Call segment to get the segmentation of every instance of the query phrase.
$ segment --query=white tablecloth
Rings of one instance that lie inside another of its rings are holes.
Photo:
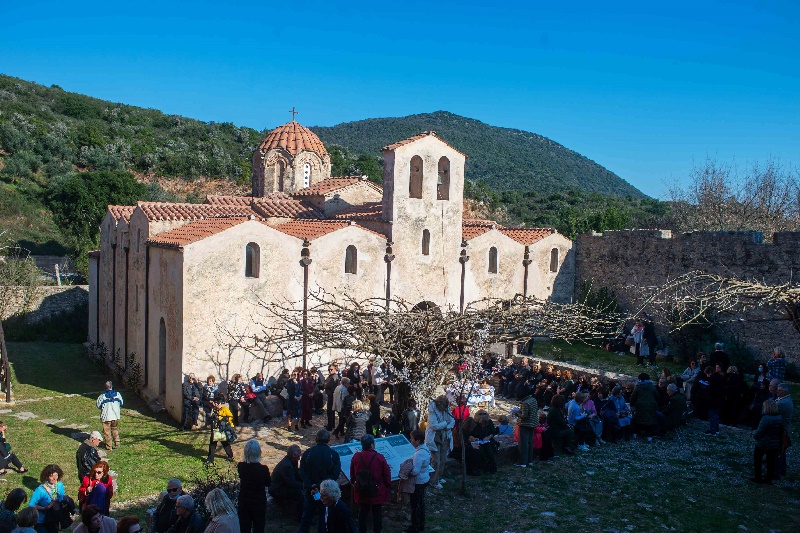
[[[473,383],[471,388],[469,384],[465,387],[458,383],[454,383],[446,389],[446,394],[451,403],[456,403],[458,396],[462,394],[468,398],[467,403],[468,406],[475,406],[481,404],[485,404],[491,407],[495,407],[494,387],[488,385],[479,387]],[[473,394],[468,394],[471,389]]]

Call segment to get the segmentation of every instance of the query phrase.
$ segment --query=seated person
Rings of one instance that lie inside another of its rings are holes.
[[[467,475],[479,475],[480,471],[481,457],[479,451],[471,445],[470,436],[476,425],[475,419],[471,417],[466,417],[460,424],[460,429],[457,425],[453,432],[453,449],[448,456],[459,461],[462,461],[462,453],[465,460]]]
[[[658,414],[660,426],[660,434],[664,434],[668,431],[673,430],[682,424],[684,415],[687,409],[685,395],[679,391],[678,387],[674,384],[667,385],[667,392],[669,396],[669,400],[668,404],[659,410]]]
[[[564,396],[558,394],[553,397],[547,417],[548,432],[550,433],[551,441],[554,447],[556,442],[561,442],[563,452],[570,455],[574,453],[571,447],[574,439],[574,433],[572,428],[568,425],[564,414],[565,400]]]
[[[500,436],[509,435],[513,435],[514,431],[512,427],[510,426],[509,421],[509,417],[505,415],[501,415],[499,418],[499,423],[497,435]]]
[[[498,433],[498,429],[494,425],[489,416],[488,412],[484,410],[479,410],[475,416],[475,426],[469,434],[468,440],[473,443],[473,449],[477,443],[480,459],[480,468],[491,473],[497,473],[496,459],[495,456],[499,446],[493,437]]]

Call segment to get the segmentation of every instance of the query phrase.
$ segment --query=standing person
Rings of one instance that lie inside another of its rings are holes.
[[[55,533],[59,530],[60,525],[58,520],[50,520],[52,513],[45,512],[51,510],[57,511],[62,510],[62,503],[65,497],[64,486],[61,480],[63,476],[63,472],[57,464],[49,464],[43,468],[39,476],[40,484],[34,491],[29,501],[29,507],[35,507],[39,513],[39,518],[35,528],[37,533]]]
[[[691,392],[692,388],[696,382],[700,371],[696,360],[692,358],[688,361],[688,366],[681,375],[682,380],[684,385],[684,389],[687,401],[691,401]]]
[[[195,375],[191,373],[187,375],[182,387],[183,414],[181,430],[187,430],[187,423],[190,430],[193,426],[197,426],[202,395],[202,389]]]
[[[741,411],[743,399],[747,388],[745,381],[735,365],[729,366],[725,375],[724,394],[724,398],[725,402],[721,414],[721,419],[724,424],[734,427],[737,425]]]
[[[238,503],[238,517],[241,533],[263,533],[265,525],[266,499],[266,490],[270,487],[271,481],[269,468],[261,463],[261,448],[257,440],[251,439],[244,445],[244,461],[238,463],[237,469],[240,480],[240,489]]]
[[[353,362],[350,366],[348,371],[347,376],[350,380],[350,384],[354,386],[354,394],[357,400],[362,400],[362,378],[360,370],[360,366],[357,362]]]
[[[274,500],[280,501],[287,505],[290,509],[290,514],[299,518],[301,514],[303,506],[303,481],[300,475],[299,468],[299,462],[302,455],[301,448],[297,445],[292,445],[288,448],[286,456],[279,461],[272,472],[269,493]]]
[[[302,391],[297,380],[298,376],[297,371],[294,371],[286,382],[285,389],[287,393],[286,403],[287,419],[287,430],[291,432],[292,428],[292,423],[294,420],[295,426],[295,430],[299,430],[300,409],[301,409],[300,401],[302,397]]]
[[[249,417],[249,406],[246,399],[247,391],[247,386],[243,381],[241,374],[237,373],[232,378],[228,385],[228,405],[233,417],[233,423],[235,427],[240,425],[239,409],[241,409],[243,422],[247,421]]]
[[[224,403],[224,398],[221,398],[219,403],[213,400],[211,401],[212,413],[211,417],[210,438],[208,456],[204,463],[206,465],[213,464],[217,443],[221,444],[226,454],[226,461],[233,462],[233,453],[231,448],[233,433],[233,419],[231,411]]]
[[[371,435],[366,435],[361,438],[362,450],[353,455],[350,466],[350,478],[354,488],[354,501],[359,505],[358,521],[359,531],[367,532],[367,518],[371,513],[373,533],[382,533],[382,506],[388,503],[391,491],[391,471],[385,457],[374,449],[376,439]]]
[[[535,398],[531,394],[521,401],[520,418],[518,423],[519,429],[519,443],[518,447],[519,459],[515,466],[525,468],[528,464],[532,465],[534,456],[533,443],[534,429],[538,424],[538,404]]]
[[[23,473],[28,472],[28,469],[24,467],[19,459],[15,454],[11,452],[11,447],[6,440],[6,435],[8,428],[4,422],[0,421],[0,475],[4,474],[7,467],[12,463],[17,469],[19,473]]]
[[[329,431],[333,431],[336,423],[335,417],[334,400],[335,393],[340,383],[340,377],[334,366],[329,365],[328,370],[329,374],[326,378],[323,384],[323,389],[326,396],[326,408],[327,422],[325,428]]]
[[[323,428],[316,433],[316,445],[309,448],[302,456],[300,463],[300,474],[303,480],[303,488],[304,504],[300,527],[297,533],[308,533],[311,525],[312,517],[315,513],[320,513],[320,524],[323,524],[322,504],[313,498],[313,493],[319,491],[320,485],[326,480],[332,480],[338,489],[336,482],[341,472],[341,464],[339,455],[329,447],[331,433]]]
[[[753,436],[756,441],[753,458],[754,476],[751,481],[758,483],[771,484],[775,476],[776,460],[781,446],[784,428],[777,404],[774,400],[766,400],[763,405],[763,415]],[[765,454],[767,459],[767,468],[766,477],[762,477],[762,463]]]
[[[455,420],[449,411],[449,401],[445,395],[441,395],[428,404],[428,417],[425,442],[431,453],[431,461],[435,470],[431,476],[430,485],[437,489],[442,489],[442,482],[446,460],[453,446],[452,431],[455,425]]]
[[[97,505],[87,505],[81,512],[81,522],[73,529],[73,533],[116,533],[117,527],[117,523],[113,518],[103,515],[102,511]]]
[[[176,504],[180,496],[186,495],[182,488],[181,482],[176,478],[172,478],[167,482],[166,489],[162,494],[153,516],[153,533],[166,533],[169,529],[178,519],[176,508]]]
[[[773,358],[767,362],[768,370],[768,379],[777,379],[781,381],[785,380],[786,365],[782,346],[774,347],[773,354]]]
[[[401,415],[402,423],[402,432],[405,437],[410,440],[411,434],[414,431],[419,429],[420,418],[421,414],[417,407],[415,399],[408,399],[407,408]]]
[[[352,414],[348,417],[347,424],[347,428],[345,436],[345,442],[349,442],[355,440],[360,441],[361,437],[367,434],[367,424],[370,418],[370,413],[362,402],[357,400],[352,403]]]
[[[357,533],[358,530],[350,510],[341,498],[341,491],[337,483],[332,480],[324,480],[318,491],[321,503],[324,507],[324,512],[321,513],[321,523],[319,527],[319,532],[330,533]]]
[[[641,354],[642,340],[644,327],[641,319],[637,318],[635,322],[634,326],[631,331],[631,335],[633,338],[634,345],[633,346],[634,350],[637,360],[636,364],[643,367],[643,355]]]
[[[424,443],[426,439],[425,433],[418,429],[411,432],[410,437],[410,442],[414,446],[415,450],[413,457],[413,467],[410,477],[414,478],[415,486],[410,498],[411,516],[411,526],[406,533],[417,533],[425,530],[425,493],[430,480],[431,455],[429,449]]]
[[[714,436],[718,435],[719,431],[720,415],[725,403],[725,374],[721,363],[716,363],[715,370],[709,377],[709,408],[708,412],[709,424],[709,429],[704,433]]]
[[[720,365],[722,369],[723,375],[727,370],[730,365],[730,359],[728,355],[724,350],[724,344],[721,342],[716,342],[714,351],[709,355],[709,362],[712,367],[715,365]]]
[[[642,337],[642,343],[647,346],[647,352],[649,365],[654,368],[656,367],[656,348],[658,344],[658,339],[655,332],[655,325],[652,319],[643,311],[640,315],[643,324]]]
[[[356,401],[355,392],[355,387],[352,385],[347,385],[346,394],[342,401],[341,408],[339,415],[339,422],[333,433],[333,435],[339,438],[345,435],[345,427],[349,422],[351,413],[353,412],[353,407]]]
[[[27,499],[27,495],[25,490],[21,488],[15,488],[9,492],[4,501],[0,505],[0,533],[9,533],[17,527],[17,517],[16,513],[20,507]]]
[[[78,497],[81,510],[88,505],[96,505],[104,515],[108,515],[110,510],[110,501],[114,493],[114,485],[112,480],[109,475],[109,464],[105,461],[100,461],[92,467],[89,475],[84,478],[78,492]]]
[[[781,383],[777,386],[776,393],[777,398],[776,402],[778,411],[781,416],[785,432],[785,438],[783,441],[778,455],[775,474],[777,478],[786,474],[786,452],[790,444],[789,436],[792,430],[792,421],[794,408],[792,399],[790,395],[789,383]]]
[[[300,423],[303,428],[308,428],[313,427],[311,423],[313,414],[313,407],[314,395],[316,391],[316,375],[312,375],[308,370],[303,370],[303,378],[299,383],[302,395],[301,398],[301,408]]]
[[[384,403],[384,384],[385,376],[384,371],[385,365],[374,365],[371,370],[371,372],[373,383],[374,394],[377,399],[379,404]]]
[[[206,428],[211,426],[211,422],[213,407],[212,403],[214,402],[218,387],[216,384],[216,378],[210,374],[207,378],[206,382],[202,389],[202,405],[205,416],[205,426]]]
[[[221,488],[215,488],[208,493],[205,498],[205,507],[209,514],[210,520],[205,530],[205,533],[240,533],[240,526],[236,511],[232,502],[226,493]]]
[[[656,432],[658,422],[657,415],[657,394],[655,386],[647,373],[641,373],[638,377],[638,382],[631,397],[630,405],[633,411],[632,423],[634,430],[645,434],[648,442],[652,442],[652,437]]]
[[[113,385],[111,381],[105,383],[105,392],[99,396],[96,403],[97,408],[101,410],[101,420],[103,424],[104,436],[104,445],[107,450],[112,450],[112,437],[113,439],[113,447],[119,448],[120,444],[120,439],[118,430],[118,426],[120,418],[120,409],[123,404],[123,400],[121,395],[113,389]]]
[[[350,379],[346,377],[342,377],[340,380],[339,385],[334,389],[332,407],[334,412],[339,414],[339,427],[344,428],[343,418],[341,413],[344,399],[347,396]],[[335,436],[338,431],[337,427],[335,432],[333,428],[328,431],[334,431]],[[336,427],[335,422],[333,427]],[[330,422],[330,415],[329,420]]]

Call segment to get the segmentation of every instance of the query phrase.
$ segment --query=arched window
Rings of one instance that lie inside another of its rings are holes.
[[[246,254],[245,277],[258,278],[260,274],[260,247],[255,243],[251,242],[246,245]]]
[[[349,245],[346,250],[345,265],[345,274],[357,274],[357,248],[353,245]]]
[[[276,166],[277,180],[277,190],[283,193],[284,187],[284,182],[285,172],[286,166],[283,160],[277,162]]]
[[[552,248],[550,254],[550,272],[554,273],[558,271],[559,259],[559,248]]]
[[[422,198],[423,178],[423,159],[419,156],[415,156],[411,159],[410,166],[409,197],[412,198]]]
[[[303,187],[306,188],[310,186],[311,176],[311,164],[306,162],[303,166]]]
[[[424,228],[422,236],[422,254],[428,256],[426,255],[430,255],[430,231]]]
[[[498,252],[496,247],[490,247],[489,253],[488,272],[494,274],[498,273]]]
[[[438,165],[437,194],[437,200],[449,200],[450,174],[450,163],[448,158],[444,156],[440,158]]]

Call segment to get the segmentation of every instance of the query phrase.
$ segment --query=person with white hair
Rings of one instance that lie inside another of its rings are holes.
[[[240,525],[236,510],[229,496],[221,488],[215,488],[206,495],[205,502],[205,506],[210,516],[210,520],[206,528],[204,533],[240,533]]]
[[[183,494],[177,498],[174,509],[177,517],[176,521],[168,528],[167,533],[201,533],[205,530],[203,520],[195,510],[195,501],[189,494]]]
[[[452,451],[453,443],[451,432],[455,425],[455,420],[449,409],[449,401],[446,395],[441,395],[429,403],[428,410],[428,419],[425,442],[431,453],[431,463],[435,470],[431,476],[430,484],[433,488],[442,489],[441,481],[443,480],[444,470],[448,454]]]
[[[166,490],[161,493],[160,501],[153,515],[153,533],[164,533],[177,521],[176,504],[180,496],[186,495],[186,493],[182,488],[181,480],[172,477],[167,483]]]
[[[118,429],[120,417],[120,410],[123,404],[122,396],[118,392],[113,389],[113,383],[110,381],[105,381],[105,392],[97,398],[96,405],[101,412],[100,418],[103,425],[103,431],[104,437],[103,444],[107,450],[112,450],[112,438],[114,448],[120,447],[120,438]]]
[[[319,489],[320,496],[320,500],[324,506],[324,513],[321,526],[324,524],[324,529],[320,530],[328,533],[357,533],[358,531],[356,524],[351,511],[341,498],[341,491],[337,482],[329,479],[322,482]]]
[[[265,524],[266,500],[266,491],[270,485],[271,481],[269,468],[261,463],[261,448],[257,440],[251,439],[244,445],[244,461],[238,463],[237,468],[240,480],[240,492],[238,502],[238,516],[241,531],[245,533],[263,533]]]
[[[182,388],[183,415],[182,419],[181,430],[190,429],[198,424],[198,420],[201,400],[202,396],[202,389],[194,373],[189,373],[185,378]]]

